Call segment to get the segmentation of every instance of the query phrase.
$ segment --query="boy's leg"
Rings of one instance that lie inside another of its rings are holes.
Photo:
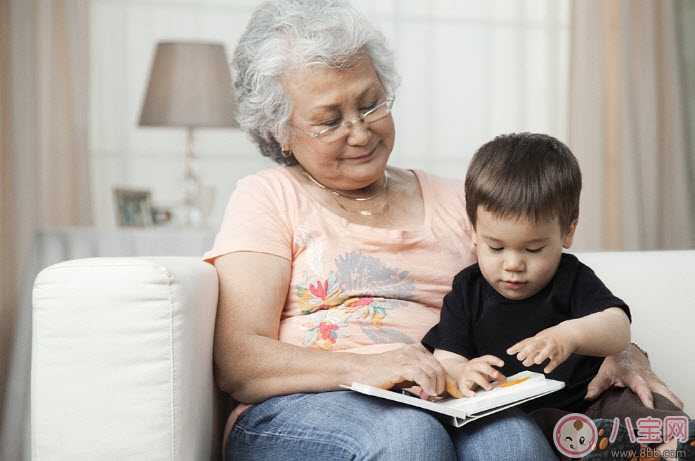
[[[610,389],[603,394],[601,398],[592,404],[585,413],[593,419],[599,431],[599,438],[596,451],[584,459],[598,459],[607,457],[613,459],[631,459],[629,455],[624,458],[617,457],[616,453],[633,451],[644,454],[650,452],[648,447],[633,440],[637,435],[637,421],[642,418],[655,418],[663,422],[665,418],[677,416],[689,418],[687,414],[665,397],[659,394],[654,394],[654,408],[650,409],[644,406],[638,396],[629,389]],[[688,438],[686,442],[678,442],[675,450],[686,456],[681,456],[681,460],[695,460],[695,449],[693,421],[689,421]],[[631,435],[626,426],[626,418],[630,418],[633,431]],[[614,425],[616,417],[620,426],[615,430]],[[641,459],[649,459],[645,454]],[[658,455],[651,459],[661,459]],[[614,442],[610,442],[611,438],[615,438]]]
[[[613,388],[604,392],[599,399],[590,405],[584,413],[589,417],[593,419],[598,419],[602,418],[611,419],[618,417],[622,423],[627,416],[634,422],[640,418],[652,417],[663,420],[667,416],[684,416],[690,419],[686,413],[665,397],[656,393],[653,394],[654,402],[654,408],[650,409],[644,406],[638,396],[628,388]]]
[[[544,435],[548,443],[560,461],[570,461],[574,459],[567,456],[560,452],[555,445],[554,436],[554,431],[555,427],[560,420],[570,412],[553,408],[542,408],[532,411],[529,415],[539,427]]]

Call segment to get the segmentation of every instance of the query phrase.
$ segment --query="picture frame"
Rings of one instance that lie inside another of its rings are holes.
[[[152,212],[151,191],[146,189],[138,189],[119,187],[113,188],[116,219],[118,226],[127,227],[148,227],[153,225]]]

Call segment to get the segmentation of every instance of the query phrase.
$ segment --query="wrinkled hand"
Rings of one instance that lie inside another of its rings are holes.
[[[439,361],[421,344],[405,346],[395,350],[377,354],[366,354],[360,356],[362,367],[360,382],[384,389],[389,389],[394,387],[407,388],[419,385],[425,393],[432,396],[443,394],[445,386],[446,371]]]
[[[568,358],[574,349],[569,342],[567,336],[561,338],[557,328],[555,327],[543,330],[534,336],[523,340],[510,347],[506,352],[511,355],[516,354],[516,358],[523,363],[524,366],[528,367],[534,364],[540,364],[549,359],[551,360],[544,369],[544,373],[549,373]]]
[[[450,370],[452,378],[454,378],[461,394],[465,397],[471,397],[475,395],[475,389],[481,387],[486,390],[490,390],[492,386],[489,381],[494,381],[503,382],[506,378],[504,375],[493,367],[502,367],[505,363],[500,359],[491,355],[487,355],[469,360],[464,364],[457,365],[455,369]]]
[[[585,399],[592,400],[611,387],[627,387],[637,394],[644,405],[649,408],[653,408],[653,399],[652,392],[658,393],[666,397],[683,410],[684,404],[665,384],[662,380],[658,378],[652,370],[646,356],[635,346],[631,344],[622,352],[612,356],[606,357],[597,375],[589,384]]]

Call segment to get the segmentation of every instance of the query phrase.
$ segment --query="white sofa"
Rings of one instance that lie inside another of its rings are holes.
[[[224,415],[224,405],[214,388],[212,368],[212,341],[217,299],[217,277],[213,267],[195,258],[126,258],[86,258],[57,264],[42,271],[34,284],[31,413],[32,460],[217,460],[220,453],[220,423]],[[690,284],[695,282],[695,250],[688,251],[587,253],[577,255],[592,267],[614,292],[627,301],[633,312],[633,340],[648,352],[654,369],[686,403],[686,411],[695,412],[695,371],[693,329],[695,322],[695,290]]]

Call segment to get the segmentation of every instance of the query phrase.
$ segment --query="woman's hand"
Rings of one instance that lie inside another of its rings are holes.
[[[362,383],[381,388],[388,389],[393,387],[406,388],[419,385],[425,393],[431,396],[443,394],[445,386],[446,371],[440,362],[421,345],[417,344],[402,347],[392,351],[376,354],[365,354],[360,357],[363,378],[358,378]]]
[[[611,387],[627,387],[637,394],[644,405],[649,408],[653,408],[653,399],[652,392],[658,393],[666,397],[681,409],[684,407],[684,403],[672,392],[668,388],[662,380],[657,377],[651,368],[648,359],[635,345],[631,344],[623,351],[618,354],[606,357],[597,375],[589,384],[585,399],[592,400],[596,398],[603,392]]]

